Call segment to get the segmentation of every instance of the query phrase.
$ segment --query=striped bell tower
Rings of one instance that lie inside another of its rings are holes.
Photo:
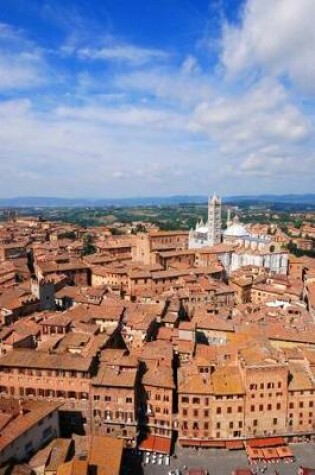
[[[221,243],[221,197],[219,197],[214,193],[212,197],[213,198],[209,198],[208,205],[208,237],[209,245],[212,246]]]

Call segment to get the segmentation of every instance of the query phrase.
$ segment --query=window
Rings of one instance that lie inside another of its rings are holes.
[[[216,429],[220,429],[221,428],[221,424],[222,423],[218,422],[216,424]]]
[[[111,401],[111,397],[110,396],[106,396],[105,395],[104,400],[107,402]]]
[[[187,397],[182,397],[182,403],[189,403],[189,398]]]
[[[267,410],[272,410],[272,405],[270,404],[267,405]]]
[[[33,450],[32,441],[31,441],[27,443],[24,448],[25,452],[28,453],[32,451]]]
[[[259,420],[255,419],[253,421],[253,426],[256,427],[257,427],[258,423],[258,421]]]
[[[221,411],[221,407],[217,407],[216,412],[217,414],[221,414],[222,410]]]
[[[251,405],[250,410],[252,412],[256,411],[255,410],[255,406],[253,405]]]
[[[242,411],[242,406],[238,406],[238,413],[241,413]]]
[[[242,421],[239,421],[238,425],[240,429],[241,427],[242,429],[243,424]]]
[[[232,413],[232,407],[228,407],[227,409],[227,413],[230,413],[228,414]]]
[[[205,410],[204,413],[204,417],[209,417],[209,410]]]
[[[94,400],[97,401],[95,400],[100,400],[100,395],[94,395]]]
[[[309,401],[309,407],[313,407],[314,406],[314,402],[313,401]]]
[[[264,389],[264,383],[261,383],[260,385],[260,389]]]
[[[262,412],[263,410],[263,406],[261,403],[259,406],[259,411]]]
[[[299,402],[299,408],[303,408],[304,406],[303,402]]]
[[[194,397],[193,400],[193,404],[200,404],[200,398]]]
[[[282,383],[280,382],[278,382],[278,388],[281,388],[282,387]]]
[[[281,408],[281,404],[279,403],[278,402],[276,406],[277,410],[280,410]]]
[[[292,409],[294,409],[294,403],[292,402],[289,403],[289,408]]]
[[[277,418],[273,418],[273,425],[277,425]]]
[[[204,429],[207,430],[208,430],[209,426],[209,424],[210,423],[206,422],[204,424]]]
[[[133,401],[131,397],[127,397],[126,399],[126,403],[129,404],[133,402]]]
[[[198,417],[198,410],[194,410],[193,412],[193,416],[196,417]]]
[[[183,416],[187,416],[188,412],[187,409],[183,409]]]
[[[43,440],[45,440],[49,437],[51,436],[52,432],[51,426],[50,426],[43,431],[43,437],[42,435]]]

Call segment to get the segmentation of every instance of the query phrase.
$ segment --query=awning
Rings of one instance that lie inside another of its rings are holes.
[[[209,440],[202,440],[199,442],[200,446],[200,447],[215,448],[225,448],[226,446],[225,442],[221,441]]]
[[[286,447],[277,447],[277,450],[276,448],[279,457],[282,458],[294,458],[294,456],[290,448]]]
[[[262,449],[262,450],[265,460],[274,460],[278,458],[278,454],[276,449],[272,448],[264,448],[266,449]]]
[[[196,439],[179,439],[178,441],[181,446],[186,447],[194,447],[215,448],[225,448],[227,444],[223,441],[212,440]]]
[[[153,451],[154,442],[155,438],[155,436],[150,435],[140,443],[138,447],[141,450],[149,451]]]
[[[263,459],[264,457],[263,453],[261,449],[254,449],[249,446],[247,446],[246,449],[247,454],[250,459],[252,460],[256,460]]]
[[[142,441],[138,446],[139,450],[141,450],[155,452],[169,455],[171,451],[171,440],[170,438],[151,435],[148,435],[147,438]]]
[[[156,452],[169,455],[171,451],[171,439],[166,437],[155,436],[155,440],[153,448],[153,451]]]
[[[280,446],[284,446],[285,442],[283,438],[281,437],[271,437],[273,438],[269,438],[253,439],[247,440],[246,444],[252,448],[264,448]]]
[[[244,442],[242,441],[226,441],[226,448],[229,450],[239,450],[244,449]]]

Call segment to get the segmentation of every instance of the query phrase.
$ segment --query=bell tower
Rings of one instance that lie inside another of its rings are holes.
[[[213,198],[209,198],[208,205],[208,237],[209,245],[212,246],[221,243],[221,198],[214,193],[212,197]]]

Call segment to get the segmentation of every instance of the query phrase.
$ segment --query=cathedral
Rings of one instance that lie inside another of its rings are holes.
[[[208,200],[208,219],[205,224],[202,220],[196,224],[195,230],[192,229],[189,234],[189,249],[195,249],[215,246],[223,242],[228,245],[225,253],[222,247],[219,258],[227,273],[232,272],[244,266],[252,265],[267,268],[271,273],[282,274],[287,274],[288,264],[288,253],[282,249],[280,244],[272,241],[272,236],[267,234],[262,235],[250,234],[236,215],[231,221],[230,216],[230,209],[228,212],[227,229],[222,233],[221,216],[221,198],[215,194]]]

